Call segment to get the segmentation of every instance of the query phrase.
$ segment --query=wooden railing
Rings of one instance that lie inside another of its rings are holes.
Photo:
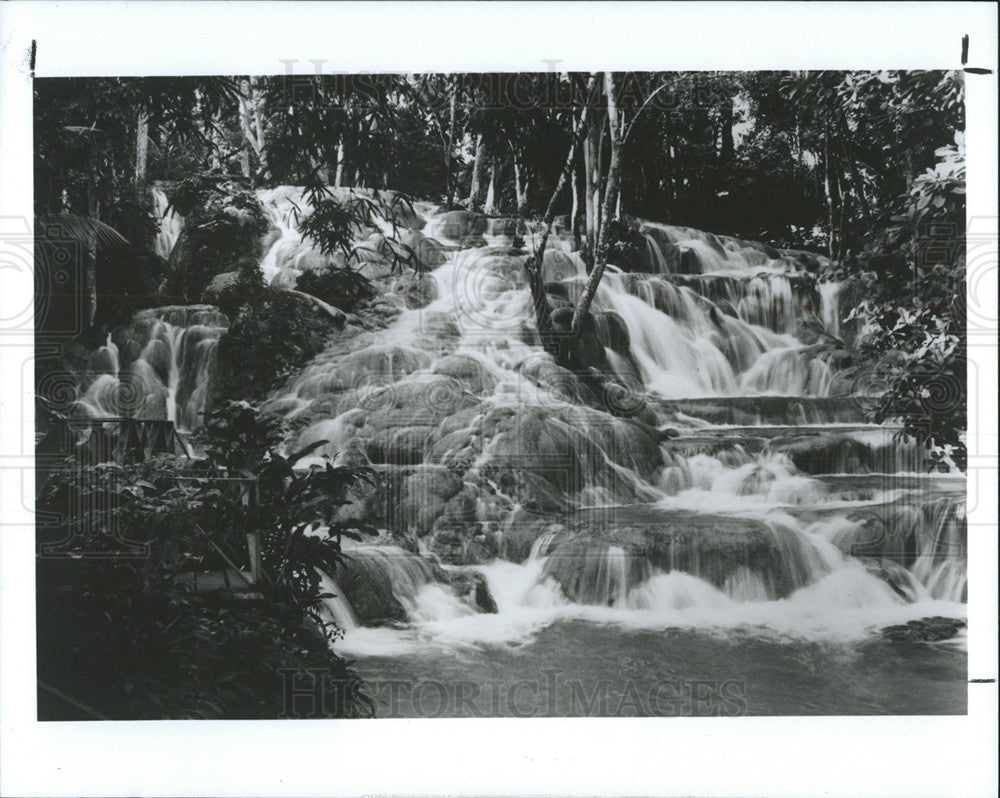
[[[86,467],[114,461],[121,465],[134,465],[156,455],[173,454],[195,459],[191,446],[171,421],[114,417],[61,419],[38,444],[36,478],[38,486],[42,487],[55,464],[72,455],[81,470],[81,479]],[[261,545],[259,533],[247,533],[247,564],[234,562],[222,550],[217,551],[228,566],[223,571],[193,572],[182,577],[195,593],[227,592],[249,598],[254,596],[261,579]],[[198,479],[208,479],[221,486],[223,491],[244,504],[256,504],[258,500],[258,483],[254,476],[235,476],[223,473],[209,476],[193,473],[177,477],[180,482]],[[41,543],[41,556],[60,557],[61,541]],[[40,528],[46,526],[43,513],[39,513],[37,523]]]

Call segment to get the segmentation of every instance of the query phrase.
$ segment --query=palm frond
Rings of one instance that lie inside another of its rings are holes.
[[[93,239],[101,247],[111,248],[130,246],[130,242],[114,228],[100,220],[74,213],[66,212],[39,216],[36,222],[46,239],[60,238],[64,240],[69,240],[82,246],[87,246]]]

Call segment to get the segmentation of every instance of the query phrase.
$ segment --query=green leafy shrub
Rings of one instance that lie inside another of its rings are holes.
[[[350,665],[330,649],[339,632],[321,611],[324,594],[319,571],[333,573],[341,561],[341,538],[357,537],[367,529],[337,518],[350,486],[372,477],[365,470],[315,466],[305,471],[292,468],[310,449],[285,457],[277,450],[283,428],[245,403],[233,403],[211,414],[199,437],[208,458],[195,463],[167,456],[126,468],[112,462],[89,466],[69,461],[53,474],[40,499],[43,512],[63,512],[58,553],[38,559],[38,658],[40,681],[70,701],[59,706],[43,703],[42,717],[68,717],[155,718],[275,718],[294,714],[285,701],[290,675],[320,677],[326,702],[315,710],[319,716],[348,717],[369,714],[372,707]],[[262,578],[243,599],[234,591],[195,592],[191,575],[228,568],[245,568],[249,560],[247,533],[260,535]],[[70,506],[90,509],[66,514]]]
[[[283,383],[325,347],[334,328],[332,320],[316,308],[312,303],[292,294],[262,291],[257,300],[242,302],[235,301],[226,308],[233,319],[229,329],[220,339],[217,350],[218,364],[213,392],[215,396],[214,404],[232,399],[259,399]]]
[[[296,289],[311,294],[327,303],[347,311],[353,310],[360,301],[373,298],[375,290],[370,280],[353,269],[332,267],[322,270],[305,271],[296,279]]]
[[[869,373],[887,388],[877,407],[878,420],[900,419],[908,432],[929,446],[928,466],[938,466],[949,456],[958,467],[965,468],[966,448],[963,435],[967,422],[966,416],[965,293],[965,162],[964,137],[958,133],[954,144],[937,149],[938,163],[919,176],[872,233],[858,259],[838,266],[833,276],[850,281],[850,290],[861,298],[847,319],[866,328],[859,345]]]
[[[202,176],[181,183],[172,191],[171,205],[185,217],[185,227],[171,256],[171,273],[168,279],[168,292],[178,293],[197,299],[216,275],[238,270],[247,257],[258,261],[262,255],[261,240],[269,225],[255,193],[230,184],[215,185],[210,178]]]

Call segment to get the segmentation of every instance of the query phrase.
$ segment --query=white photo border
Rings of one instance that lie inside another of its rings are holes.
[[[33,426],[32,341],[0,339],[0,502],[4,524],[0,533],[0,794],[9,795],[647,795],[994,795],[997,782],[997,683],[971,683],[967,717],[776,717],[725,719],[599,719],[37,723],[35,713],[33,518],[21,505],[21,479],[34,480],[28,440]],[[996,314],[997,168],[997,10],[993,3],[109,3],[11,3],[0,4],[0,236],[21,224],[32,230],[31,43],[35,40],[35,76],[244,74],[311,73],[318,58],[325,72],[371,72],[636,69],[653,70],[961,68],[961,38],[970,35],[968,66],[993,70],[966,77],[969,229],[992,239],[994,258],[969,300]],[[969,572],[969,677],[997,679],[997,352],[995,335],[968,348],[979,367],[977,394],[970,394],[969,417],[980,425],[969,432],[971,506]],[[12,317],[32,289],[31,276],[0,270],[0,320]]]

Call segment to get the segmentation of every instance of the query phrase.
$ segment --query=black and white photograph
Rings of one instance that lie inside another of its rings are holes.
[[[40,733],[120,728],[212,730],[215,721],[273,721],[268,733],[325,728],[300,721],[347,721],[323,739],[331,752],[359,726],[373,739],[402,719],[412,745],[432,750],[437,719],[506,719],[525,731],[555,718],[595,735],[603,722],[671,726],[681,741],[699,718],[730,729],[762,718],[794,739],[799,724],[856,719],[881,736],[886,780],[869,793],[913,794],[890,772],[908,722],[968,723],[979,703],[996,720],[996,429],[996,372],[996,206],[972,199],[966,148],[995,151],[996,30],[953,37],[937,67],[858,58],[859,66],[750,68],[722,56],[699,68],[676,68],[669,52],[643,54],[640,68],[618,68],[622,58],[560,61],[558,42],[518,68],[423,69],[426,57],[391,69],[358,59],[347,71],[301,48],[263,70],[236,47],[231,70],[142,68],[48,73],[44,24],[4,70],[27,104],[28,181],[18,200],[31,216],[2,213],[4,263],[23,295],[3,312],[4,434],[28,459],[4,461],[4,505],[27,513],[17,568],[31,591],[3,616],[30,606],[31,665],[20,696]],[[995,753],[956,785],[956,794],[988,794],[996,782]],[[483,4],[481,46],[503,52],[487,21],[535,4]],[[969,95],[978,85],[992,91],[992,120],[973,126]],[[810,725],[812,745],[829,747],[828,768],[849,768],[833,737]],[[101,794],[168,794],[164,785],[121,782]],[[718,788],[703,793],[663,777],[658,794],[738,794]],[[569,38],[574,18],[602,5],[559,4]],[[803,793],[804,787],[745,783],[749,794]],[[373,30],[371,7],[364,21],[372,50],[394,47]],[[794,784],[837,795],[817,772]],[[428,772],[409,791],[443,795]],[[490,747],[490,725],[461,731]],[[20,430],[7,398],[21,385]],[[466,793],[517,792],[483,781]],[[334,754],[326,792],[339,793]],[[333,43],[350,34],[344,12]],[[623,775],[611,793],[634,794]],[[375,769],[395,755],[370,752]]]

